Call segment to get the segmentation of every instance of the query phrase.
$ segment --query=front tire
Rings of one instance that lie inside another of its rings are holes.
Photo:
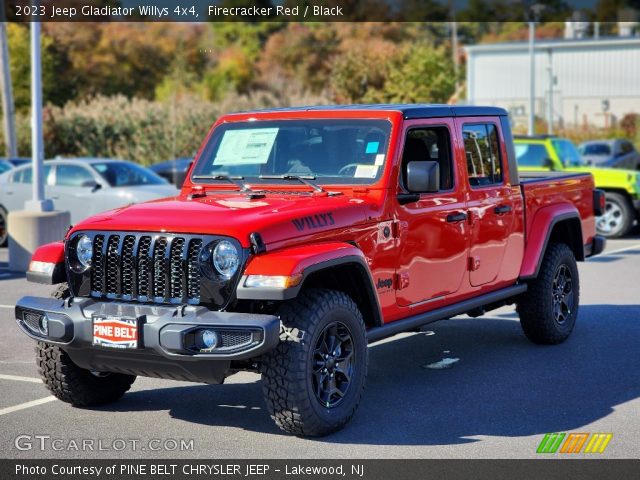
[[[365,327],[361,313],[352,299],[342,292],[318,289],[303,291],[296,299],[282,305],[278,312],[285,328],[278,346],[263,358],[262,367],[263,391],[269,412],[278,427],[288,433],[303,436],[324,436],[339,430],[352,418],[360,402],[364,388],[368,365],[368,352]]]
[[[536,279],[530,283],[527,292],[521,296],[517,303],[517,311],[519,315],[522,328],[528,339],[537,344],[558,344],[566,340],[573,331],[579,308],[579,279],[576,261],[572,251],[566,244],[556,243],[551,243],[546,250],[540,270]]]
[[[130,388],[136,377],[131,375],[93,372],[79,367],[74,363],[66,352],[58,346],[37,341],[36,350],[36,361],[40,375],[44,384],[54,396],[60,400],[78,407],[97,406],[113,402],[121,398]],[[70,291],[67,285],[61,285],[50,295],[55,298],[64,300],[70,296]]]
[[[634,209],[626,197],[622,194],[611,192],[606,192],[605,201],[605,211],[603,215],[596,218],[596,225],[597,233],[608,238],[618,238],[624,236],[631,230],[635,216]]]

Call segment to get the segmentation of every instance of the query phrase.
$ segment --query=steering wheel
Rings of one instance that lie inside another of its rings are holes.
[[[360,165],[356,163],[350,163],[340,168],[338,172],[338,175],[347,175],[351,173],[350,170],[353,169],[353,174],[355,174],[355,169]]]

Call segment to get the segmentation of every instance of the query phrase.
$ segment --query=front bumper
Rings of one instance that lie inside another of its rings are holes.
[[[258,356],[274,348],[279,341],[280,321],[277,316],[211,311],[201,306],[168,306],[142,305],[82,298],[66,300],[25,296],[18,301],[15,310],[16,321],[25,334],[36,340],[62,346],[77,365],[88,370],[221,384],[233,360],[247,360]],[[139,321],[138,348],[126,349],[93,346],[93,315],[135,318]],[[199,329],[208,329],[216,331],[221,339],[220,344],[211,350],[203,351],[193,345],[194,333]],[[37,319],[46,314],[47,329],[39,328]]]

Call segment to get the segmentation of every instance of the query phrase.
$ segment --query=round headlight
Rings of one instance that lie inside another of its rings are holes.
[[[91,239],[86,235],[82,235],[78,240],[76,246],[76,253],[78,261],[85,269],[90,267],[92,262],[93,251],[93,247]]]
[[[237,271],[240,261],[238,249],[229,241],[223,240],[218,243],[214,249],[212,257],[213,264],[218,273],[220,273],[225,278],[231,278]]]

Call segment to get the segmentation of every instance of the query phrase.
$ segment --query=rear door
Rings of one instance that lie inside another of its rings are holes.
[[[479,286],[496,281],[502,269],[508,242],[515,226],[515,217],[520,210],[518,206],[521,201],[520,191],[509,184],[506,172],[506,152],[500,133],[499,119],[491,117],[456,118],[456,128],[463,141],[467,168],[467,203],[470,229],[469,274],[471,286]]]

